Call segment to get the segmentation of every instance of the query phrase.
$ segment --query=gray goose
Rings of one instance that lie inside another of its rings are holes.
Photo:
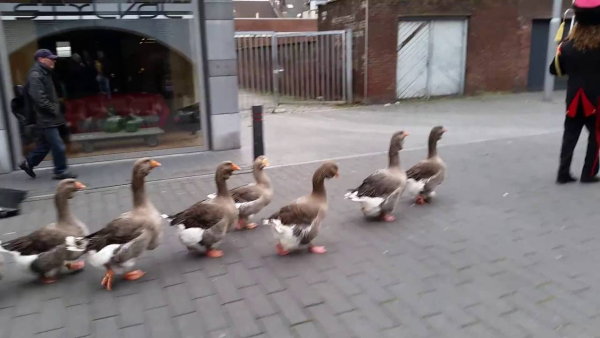
[[[72,198],[76,192],[86,188],[82,183],[73,179],[65,179],[58,183],[54,198],[57,216],[57,221],[47,225],[27,235],[0,244],[0,252],[10,253],[18,265],[37,274],[42,282],[47,284],[55,282],[57,274],[65,267],[73,272],[84,268],[84,261],[77,261],[84,253],[86,242],[82,239],[88,232],[86,225],[78,219],[71,211],[68,200]]]
[[[407,184],[407,176],[400,166],[399,152],[403,147],[404,140],[409,134],[403,131],[398,131],[392,135],[390,142],[388,154],[388,167],[376,171],[363,180],[362,184],[358,187],[349,191],[345,194],[345,198],[360,203],[363,214],[367,217],[378,217],[382,220],[388,222],[393,222],[395,219],[393,212],[398,201],[405,189]]]
[[[136,260],[144,251],[155,249],[159,244],[162,237],[162,219],[159,212],[148,198],[145,191],[145,177],[155,168],[162,165],[158,162],[149,158],[143,158],[134,162],[131,185],[133,200],[133,209],[120,215],[100,230],[86,237],[89,241],[87,249],[90,253],[90,263],[94,266],[105,269],[105,274],[100,284],[108,291],[112,290],[112,286],[115,273],[124,273],[123,277],[127,280],[137,280],[145,274],[142,270],[132,270]]]
[[[431,198],[435,195],[435,188],[442,183],[445,177],[446,165],[437,152],[437,144],[447,130],[442,126],[436,126],[431,129],[428,141],[428,154],[427,159],[421,161],[416,164],[407,171],[407,176],[410,181],[414,181],[423,186],[416,199],[415,203],[421,205],[430,202]]]
[[[248,219],[259,212],[271,202],[273,195],[273,190],[271,181],[264,171],[269,164],[266,156],[258,156],[253,163],[253,175],[256,182],[234,188],[229,191],[239,212],[239,218],[236,226],[236,230],[253,229],[257,227],[257,223],[248,223]],[[216,193],[207,196],[212,199],[216,197]]]
[[[274,235],[278,242],[276,246],[277,253],[280,255],[287,255],[292,250],[299,249],[306,246],[311,253],[320,254],[327,252],[324,246],[314,246],[312,242],[318,234],[320,229],[321,223],[325,216],[328,206],[324,180],[339,176],[338,166],[333,162],[326,162],[319,167],[314,173],[312,181],[313,188],[311,193],[297,199],[291,203],[283,207],[264,221],[264,225],[271,225]]]
[[[170,220],[171,226],[177,226],[179,239],[190,251],[200,252],[202,247],[206,248],[205,254],[209,257],[216,258],[223,256],[223,251],[216,249],[224,237],[229,228],[238,221],[238,212],[230,193],[227,188],[226,180],[229,179],[233,172],[241,168],[228,160],[220,164],[216,169],[215,180],[217,188],[217,194],[215,198],[203,200],[172,216],[167,216]]]

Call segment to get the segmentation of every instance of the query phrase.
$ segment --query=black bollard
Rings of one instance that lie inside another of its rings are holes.
[[[253,142],[254,158],[259,156],[264,155],[263,128],[263,105],[253,106],[252,107],[253,135],[254,144]]]

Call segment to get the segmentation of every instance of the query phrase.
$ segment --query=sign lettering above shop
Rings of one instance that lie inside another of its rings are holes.
[[[18,4],[0,3],[0,11],[3,20],[62,20],[85,19],[183,19],[192,17],[192,9],[190,3],[161,3],[134,2],[130,3],[91,3],[49,4]]]

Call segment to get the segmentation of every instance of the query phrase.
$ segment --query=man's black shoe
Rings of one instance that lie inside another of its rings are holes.
[[[27,160],[24,160],[19,166],[20,169],[24,171],[32,178],[36,178],[36,174],[28,163]]]
[[[65,172],[61,174],[55,174],[53,177],[54,180],[73,179],[78,177],[78,175],[70,172],[69,172]]]

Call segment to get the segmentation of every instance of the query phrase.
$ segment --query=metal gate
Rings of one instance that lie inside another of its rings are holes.
[[[399,23],[397,55],[397,97],[401,99],[421,97],[462,94],[464,87],[464,82],[466,51],[467,20],[449,20],[441,19],[429,21],[404,21]]]
[[[322,32],[239,32],[235,33],[238,66],[239,98],[240,110],[248,110],[253,105],[263,105],[268,108],[273,108],[282,103],[292,103],[304,101],[339,102],[351,102],[352,76],[351,31],[324,31]]]

